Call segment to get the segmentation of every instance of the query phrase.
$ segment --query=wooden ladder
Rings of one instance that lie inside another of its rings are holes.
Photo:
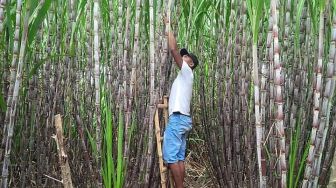
[[[171,174],[168,170],[168,168],[164,165],[162,153],[162,150],[163,136],[161,136],[160,120],[159,115],[159,111],[161,108],[163,113],[164,119],[163,124],[162,128],[163,128],[167,125],[168,121],[168,97],[164,95],[162,103],[159,103],[156,110],[154,120],[155,125],[155,129],[157,145],[157,152],[159,159],[160,176],[161,180],[161,187],[163,188],[167,188],[168,185],[170,185],[170,188],[173,188],[173,180]],[[169,183],[167,180],[167,174],[169,177]]]

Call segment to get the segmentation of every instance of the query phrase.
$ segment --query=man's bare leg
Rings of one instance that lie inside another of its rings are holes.
[[[172,163],[174,164],[169,164],[169,167],[172,173],[176,188],[183,188],[183,181],[180,167],[179,163]]]
[[[184,161],[179,161],[178,164],[179,166],[182,179],[182,182],[184,182],[185,174],[185,168]]]

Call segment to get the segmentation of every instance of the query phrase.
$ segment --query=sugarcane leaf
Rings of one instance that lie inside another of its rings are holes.
[[[104,132],[104,136],[106,143],[106,150],[104,155],[106,159],[106,165],[104,168],[105,175],[104,176],[104,181],[105,187],[112,187],[112,186],[115,182],[115,174],[114,169],[115,169],[114,165],[112,148],[113,144],[113,140],[112,117],[113,116],[111,111],[107,104],[106,103],[106,99],[105,101],[103,97],[102,99],[102,108],[103,115],[105,112],[105,119],[106,127]]]
[[[91,147],[95,156],[97,156],[97,152],[96,141],[95,140],[90,133],[90,132],[86,127],[86,131],[89,139],[88,138]]]
[[[270,10],[270,0],[268,0],[264,2],[264,10]]]
[[[30,16],[29,20],[29,24],[31,23],[34,18],[35,20],[35,16],[36,17],[38,13],[41,8],[42,4],[39,4],[37,0],[30,0],[30,9],[33,10]]]
[[[196,16],[194,21],[194,25],[199,29],[196,29],[196,35],[194,37],[197,39],[199,35],[199,32],[204,24],[204,14],[210,21],[210,17],[207,11],[201,11],[203,12],[199,12]]]
[[[189,22],[188,21],[188,16],[186,15],[189,15],[190,9],[191,8],[187,9],[186,7],[190,7],[186,5],[190,3],[189,2],[188,0],[185,1],[181,1],[182,5],[181,9],[182,9],[184,20],[185,18],[185,23]],[[173,6],[172,7],[173,9]]]
[[[33,18],[31,21],[31,22],[28,27],[29,27],[28,32],[28,45],[29,47],[31,43],[34,39],[39,28],[41,24],[44,20],[47,15],[47,13],[51,5],[52,1],[53,0],[45,0],[43,4],[43,5],[36,7],[41,7],[38,11],[36,15],[37,16],[33,15],[32,14]],[[42,3],[41,1],[40,3]]]
[[[217,1],[214,5],[214,9],[215,11],[216,9],[215,14],[216,23],[219,24],[219,20],[218,22],[220,15],[224,14],[222,13],[221,12],[221,8],[220,10],[221,5],[221,1]]]
[[[62,57],[65,55],[50,55],[52,56],[48,56],[35,63],[33,67],[30,71],[28,75],[29,75],[28,78],[31,79],[33,75],[37,74],[37,72],[39,69],[45,62],[50,60],[56,57]]]
[[[253,43],[257,43],[258,36],[259,20],[257,19],[259,16],[261,9],[262,8],[258,7],[260,5],[259,0],[248,0],[247,3],[247,8],[251,25],[253,38]]]
[[[299,181],[303,172],[304,172],[304,170],[306,163],[306,158],[308,157],[310,142],[310,140],[308,140],[307,144],[306,142],[306,147],[304,151],[303,155],[300,161],[300,164],[299,169],[297,173],[298,175],[297,174],[296,179],[294,187],[298,187]]]
[[[252,2],[251,1],[253,0],[247,0],[246,3],[247,7],[247,11],[249,15],[250,21],[252,22],[251,18],[252,18],[253,13],[252,12]]]
[[[295,178],[297,175],[300,176],[300,174],[295,174],[294,171],[296,170],[297,154],[298,149],[299,145],[299,140],[301,131],[302,117],[303,111],[304,110],[300,109],[299,114],[296,119],[297,119],[295,129],[295,131],[291,132],[290,148],[289,163],[289,175],[288,173],[289,179],[289,187],[293,187],[293,185],[295,182]]]
[[[71,36],[70,40],[70,44],[71,54],[74,54],[74,47],[73,43],[75,35],[76,31],[77,32],[80,21],[79,21],[81,17],[83,14],[83,12],[85,8],[86,3],[90,3],[86,1],[88,0],[81,0],[79,4],[78,11],[77,11],[78,13],[75,21],[75,25],[72,26]]]
[[[326,4],[326,0],[320,0],[318,1],[319,3],[319,8],[321,12],[325,9]]]
[[[29,75],[29,79],[31,79],[33,75],[37,74],[37,72],[41,65],[42,65],[48,60],[46,59],[50,59],[50,57],[46,57],[48,58],[43,59],[40,61],[34,64],[33,68],[30,70]]]
[[[122,186],[123,184],[123,165],[124,161],[123,160],[123,144],[124,128],[124,124],[122,115],[122,111],[120,109],[119,114],[118,130],[117,149],[117,181],[116,183],[117,187],[124,187]]]
[[[6,112],[6,101],[5,101],[2,93],[0,93],[0,109],[2,112]]]
[[[255,29],[255,33],[258,33],[259,29],[259,24],[261,21],[262,11],[264,6],[263,2],[264,4],[264,0],[257,0],[256,7],[256,11],[255,26],[254,31]]]
[[[315,34],[317,33],[317,14],[316,10],[315,1],[306,1],[308,2],[308,6],[310,14],[310,17],[312,21],[314,35]]]
[[[3,22],[4,24],[5,22],[4,26],[4,30],[7,30],[9,35],[10,35],[10,38],[13,38],[14,33],[13,30],[13,25],[15,24],[16,11],[16,7],[14,6],[6,6],[6,15]],[[4,47],[8,44],[0,42],[1,48],[6,48]],[[10,40],[9,43],[10,48],[12,48],[13,44],[13,40]],[[13,22],[14,24],[12,24]]]
[[[101,0],[100,10],[102,17],[106,23],[107,22],[108,22],[109,13],[110,13],[109,9],[109,5],[108,0]]]
[[[200,9],[207,9],[205,7],[208,5],[204,6],[204,5],[206,2],[206,0],[202,0],[200,4],[199,4],[197,8],[196,13],[199,12],[203,11]]]
[[[300,0],[297,7],[297,11],[296,11],[297,13],[295,17],[296,17],[295,32],[295,36],[294,34],[295,38],[295,49],[298,49],[299,42],[300,36],[299,38],[300,24],[302,22],[300,22],[302,14],[302,12],[305,2],[305,0]]]

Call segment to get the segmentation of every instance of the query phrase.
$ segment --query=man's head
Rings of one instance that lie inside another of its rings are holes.
[[[197,58],[194,54],[190,53],[184,48],[180,50],[180,54],[182,57],[183,61],[185,61],[189,66],[192,70],[196,68],[197,67],[199,63]]]

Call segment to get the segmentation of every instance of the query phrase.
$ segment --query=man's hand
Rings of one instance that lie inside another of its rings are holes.
[[[182,61],[183,61],[178,49],[176,40],[173,33],[169,31],[168,34],[168,44],[169,50],[172,54],[175,61],[179,68],[181,69],[182,65]],[[165,15],[163,18],[163,21],[167,28],[168,26],[169,28],[170,31],[170,24],[168,19]]]

